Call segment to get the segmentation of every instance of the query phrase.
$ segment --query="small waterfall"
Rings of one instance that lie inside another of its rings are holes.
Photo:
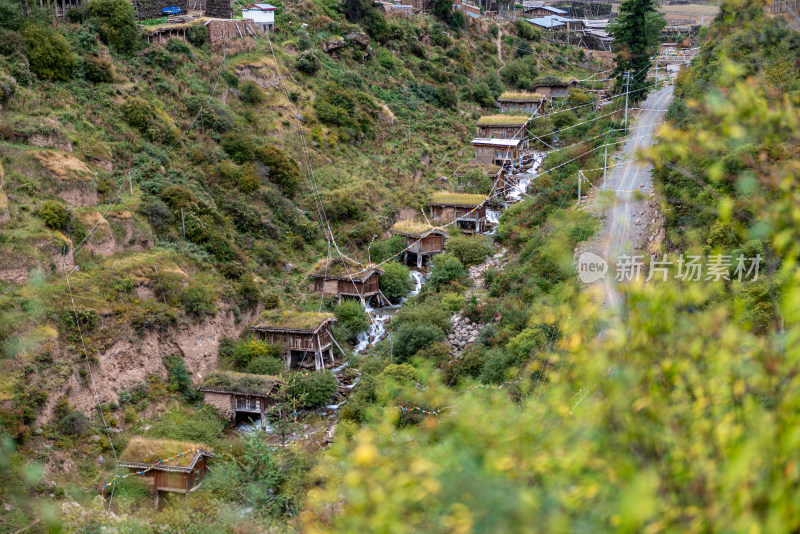
[[[258,432],[270,433],[274,432],[274,428],[269,424],[265,417],[258,420],[248,424],[244,422],[236,427],[236,431],[242,434],[250,434]]]
[[[527,192],[532,180],[537,176],[545,157],[544,153],[533,153],[533,166],[526,172],[515,176],[519,177],[515,184],[510,189],[507,195],[508,201],[511,203],[519,202]]]

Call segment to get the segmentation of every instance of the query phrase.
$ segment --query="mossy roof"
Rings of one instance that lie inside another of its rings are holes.
[[[357,280],[362,280],[371,276],[374,271],[383,272],[373,267],[367,267],[357,264],[354,260],[339,258],[325,258],[318,261],[311,270],[310,276],[315,278],[324,277],[331,279],[343,279],[350,280],[351,278]]]
[[[508,125],[517,126],[521,126],[527,123],[530,117],[526,116],[508,115],[497,114],[495,115],[482,116],[478,121],[479,126],[495,125],[498,126]]]
[[[432,231],[438,231],[443,232],[442,228],[435,227],[427,223],[411,219],[407,219],[396,222],[390,229],[390,232],[403,235],[420,236]]]
[[[209,373],[198,388],[202,391],[214,391],[236,393],[251,395],[269,395],[275,387],[283,383],[281,377],[277,376],[253,374],[219,370],[216,370]]]
[[[146,464],[152,464],[164,460],[160,465],[180,467],[189,467],[193,462],[198,450],[208,454],[212,449],[202,443],[164,439],[151,439],[140,437],[133,437],[119,458],[123,463]],[[186,451],[191,451],[180,456],[175,456]]]
[[[498,99],[500,101],[540,101],[544,99],[544,95],[538,93],[524,92],[503,92]]]
[[[437,192],[432,196],[431,204],[438,205],[464,206],[473,207],[477,206],[483,203],[486,199],[485,195],[475,194],[458,193],[446,192]]]
[[[260,320],[254,327],[256,330],[262,328],[284,330],[292,330],[315,331],[321,323],[331,320],[335,320],[334,315],[330,313],[316,312],[302,312],[286,310],[268,310],[263,312]]]

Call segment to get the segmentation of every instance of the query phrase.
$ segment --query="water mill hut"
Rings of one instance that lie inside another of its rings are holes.
[[[525,92],[503,92],[497,100],[497,103],[502,113],[511,112],[526,112],[532,115],[539,113],[542,109],[546,100],[545,96],[537,93]]]
[[[406,248],[403,254],[403,263],[408,264],[409,260],[413,260],[418,268],[421,268],[424,262],[431,256],[444,251],[444,245],[446,233],[444,229],[431,226],[430,224],[409,219],[399,221],[392,226],[389,230],[392,234],[403,236],[406,241]]]
[[[187,494],[197,489],[201,484],[207,472],[206,459],[215,456],[204,444],[163,439],[153,439],[134,437],[120,456],[119,466],[152,479],[153,487],[156,492],[156,504],[158,508],[163,493],[178,493]]]
[[[475,149],[475,157],[474,162],[481,163],[492,163],[498,165],[502,165],[518,163],[521,159],[522,140],[518,139],[502,139],[480,138],[473,138],[472,143]]]
[[[522,141],[522,148],[527,148],[529,116],[517,115],[489,115],[480,117],[477,124],[477,137],[481,138],[498,139],[518,139]]]
[[[379,289],[379,276],[384,272],[373,265],[363,266],[352,260],[340,257],[321,259],[313,268],[309,276],[313,279],[315,291],[328,295],[337,296],[340,302],[343,297],[357,298],[364,301],[377,300],[378,307],[391,304]]]
[[[340,351],[344,352],[333,337],[330,327],[337,320],[332,313],[310,312],[303,312],[284,310],[266,310],[259,321],[252,329],[257,337],[285,349],[284,359],[287,369],[297,368],[301,369],[313,367],[317,371],[325,369],[325,354],[327,351],[331,365],[335,362],[332,346],[336,344]]]
[[[480,233],[485,230],[486,218],[485,196],[478,194],[452,193],[443,191],[434,194],[430,203],[431,215],[432,220],[440,224],[456,221],[456,226],[466,233]]]
[[[236,423],[263,419],[267,409],[278,401],[283,382],[281,377],[219,370],[214,370],[207,375],[198,388],[204,395],[204,401],[215,408],[222,415]]]

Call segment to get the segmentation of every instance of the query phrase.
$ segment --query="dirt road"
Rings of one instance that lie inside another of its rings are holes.
[[[604,188],[615,192],[614,200],[605,213],[606,217],[601,235],[595,248],[596,253],[608,262],[609,269],[602,283],[605,303],[610,307],[616,307],[619,301],[615,279],[617,258],[621,255],[643,248],[648,226],[652,219],[646,214],[647,204],[634,190],[652,191],[652,166],[634,162],[616,167],[609,174]],[[669,86],[651,94],[639,107],[646,109],[659,111],[642,111],[632,126],[630,137],[619,154],[624,159],[634,159],[637,150],[651,145],[656,141],[652,135],[663,120],[666,109],[672,100],[673,87]]]

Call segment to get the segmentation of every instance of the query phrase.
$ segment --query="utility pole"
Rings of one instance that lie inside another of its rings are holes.
[[[625,85],[625,116],[624,120],[625,130],[627,134],[628,110],[628,102],[631,74],[629,70],[624,73]]]
[[[182,222],[183,236],[184,240],[186,239],[185,232],[185,226],[184,211],[182,207],[181,210]]]
[[[607,158],[608,146],[606,146],[604,152],[604,165],[603,172],[603,184],[602,188],[604,189],[606,186],[607,165]]]
[[[657,90],[658,86],[658,57],[656,57],[655,66],[655,87]]]
[[[583,171],[579,169],[578,178],[578,202],[580,202],[581,198],[581,184],[583,177]]]

